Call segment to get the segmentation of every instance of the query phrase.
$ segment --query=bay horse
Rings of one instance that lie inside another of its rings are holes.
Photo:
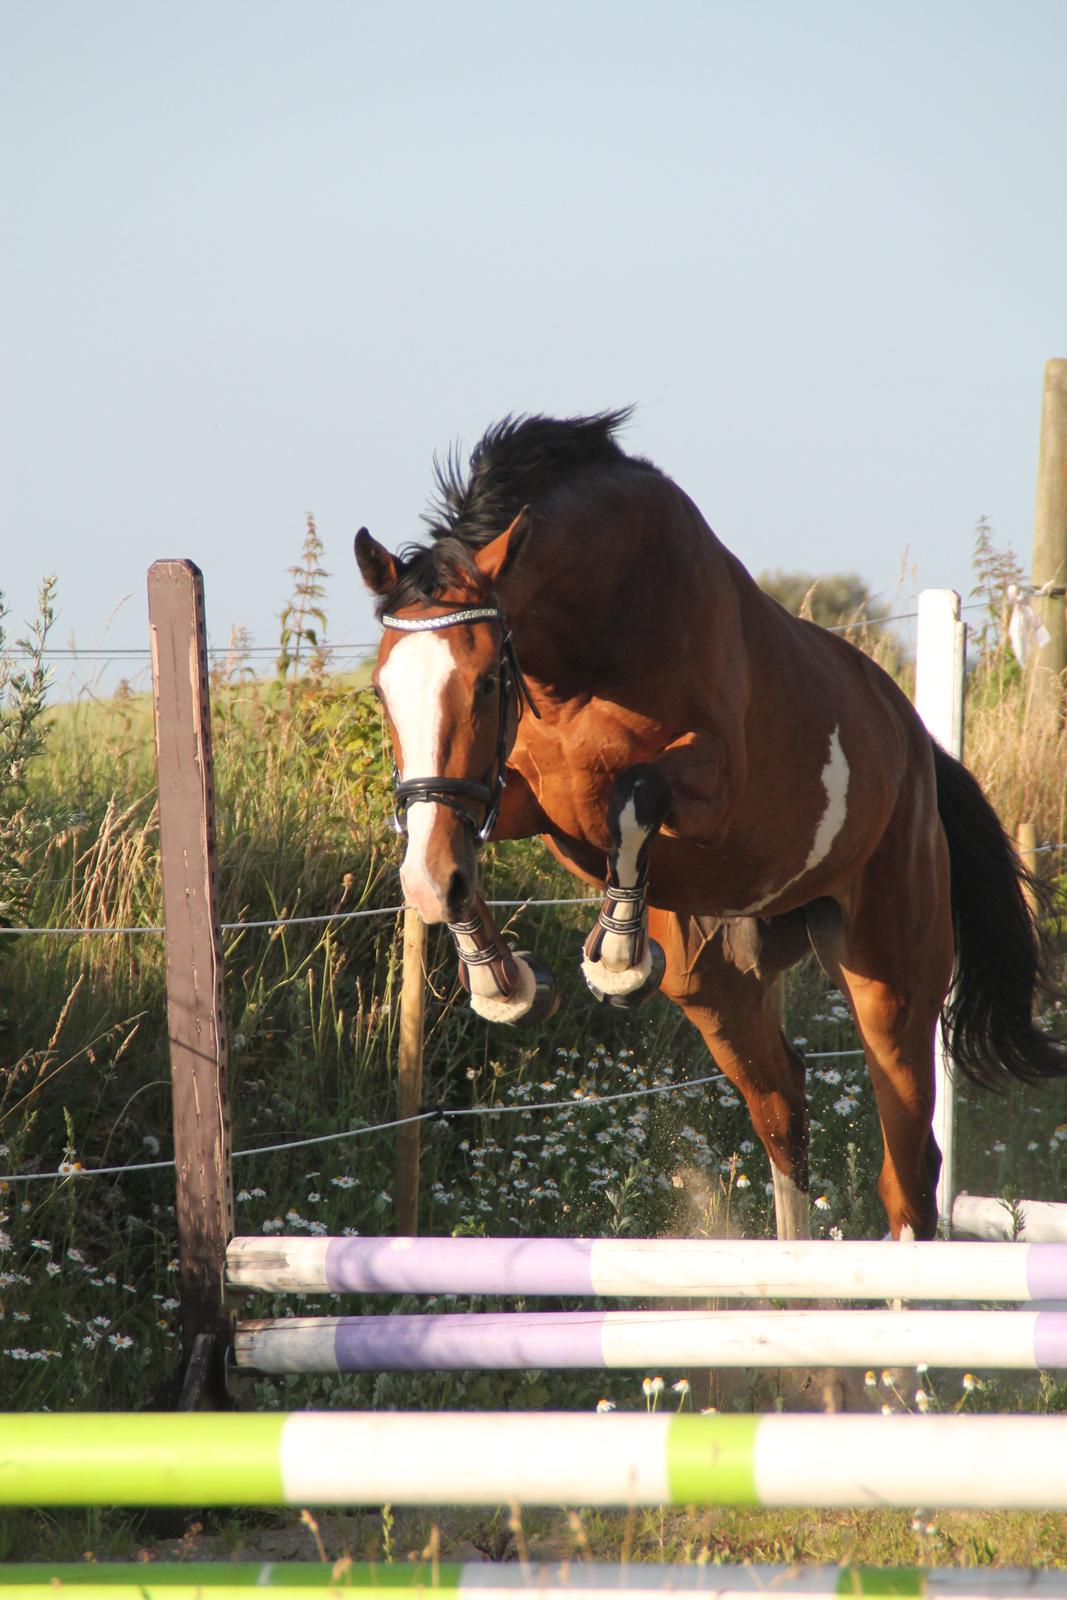
[[[1022,892],[1028,876],[972,775],[933,741],[898,684],[849,642],[787,612],[760,589],[677,484],[648,461],[625,454],[616,437],[628,410],[567,419],[509,417],[486,432],[463,473],[456,457],[439,466],[429,542],[392,554],[361,528],[354,550],[383,627],[374,680],[393,742],[398,826],[407,838],[401,885],[426,922],[449,924],[474,1010],[494,1021],[538,1020],[553,1006],[553,980],[536,958],[507,948],[478,891],[476,851],[480,842],[540,835],[563,865],[605,896],[582,960],[589,986],[616,1004],[635,1004],[659,987],[700,1031],[715,1062],[742,1094],[771,1164],[780,1237],[808,1235],[805,1062],[781,1031],[774,981],[811,950],[848,997],[870,1072],[885,1145],[879,1190],[893,1237],[933,1237],[940,1154],[932,1134],[935,1032],[941,1012],[954,1064],[981,1083],[1067,1074],[1067,1052],[1033,1026],[1034,997],[1050,990],[1034,919]]]

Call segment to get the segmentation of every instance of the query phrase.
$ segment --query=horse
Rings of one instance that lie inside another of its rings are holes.
[[[878,1189],[894,1239],[935,1236],[940,1153],[932,1133],[935,1032],[940,1018],[953,1064],[980,1084],[1037,1081],[1067,1074],[1067,1050],[1034,1027],[1034,1001],[1052,990],[1021,862],[972,774],[934,742],[894,679],[843,638],[790,614],[762,591],[671,477],[618,443],[629,409],[572,418],[509,416],[486,432],[463,470],[456,455],[437,465],[428,539],[393,554],[360,528],[354,554],[383,628],[373,679],[393,744],[397,828],[406,835],[401,887],[426,922],[449,925],[474,1011],[494,1022],[537,1022],[553,1008],[554,980],[534,955],[507,948],[477,888],[480,843],[540,835],[556,859],[604,897],[581,960],[589,987],[615,1005],[635,1006],[660,989],[699,1030],[717,1066],[739,1090],[771,1164],[779,1237],[808,1237],[808,1132],[804,1060],[782,1031],[775,980],[811,951],[846,995],[863,1045],[884,1140]]]

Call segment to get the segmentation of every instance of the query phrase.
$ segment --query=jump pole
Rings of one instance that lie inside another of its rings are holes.
[[[588,1600],[661,1600],[665,1596],[706,1595],[716,1600],[768,1600],[912,1600],[1067,1600],[1067,1571],[998,1568],[954,1569],[742,1565],[619,1563],[612,1565],[566,1560],[549,1563],[349,1563],[339,1575],[337,1565],[304,1562],[48,1563],[0,1567],[0,1600],[53,1600],[59,1586],[106,1593],[109,1600],[203,1600],[203,1595],[224,1590],[227,1600],[252,1600],[265,1589],[285,1589],[292,1598],[326,1591],[355,1600],[382,1600],[382,1596],[409,1594],[423,1600],[428,1592],[440,1591],[444,1600],[516,1600],[523,1595],[549,1600],[579,1595]]]
[[[235,1291],[433,1294],[551,1295],[556,1296],[886,1300],[1010,1302],[1067,1301],[1067,1244],[847,1241],[554,1239],[550,1238],[300,1237],[247,1236],[233,1239],[227,1252],[227,1286]]]
[[[595,1506],[694,1505],[952,1507],[1067,1511],[1067,1416],[755,1415],[513,1413],[305,1412],[292,1414],[12,1414],[0,1416],[0,1504],[112,1506],[559,1505]]]
[[[919,593],[918,608],[915,706],[930,735],[951,755],[962,760],[963,748],[966,625],[961,619],[961,600],[956,590],[928,589]],[[938,1028],[935,1035],[935,1100],[932,1129],[943,1158],[937,1189],[938,1215],[946,1232],[950,1225],[954,1183],[954,1093],[950,1063]]]
[[[862,1310],[770,1311],[698,1310],[463,1313],[413,1315],[288,1317],[239,1323],[235,1343],[236,1366],[263,1374],[448,1370],[685,1369],[828,1367],[914,1367],[922,1362],[940,1369],[1067,1370],[1067,1311],[953,1311]]]

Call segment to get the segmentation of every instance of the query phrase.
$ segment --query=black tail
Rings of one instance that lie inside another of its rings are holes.
[[[971,773],[935,743],[934,753],[939,811],[948,841],[951,870],[951,902],[956,945],[956,979],[943,1013],[942,1027],[949,1057],[970,1079],[987,1086],[1004,1085],[1006,1077],[1034,1083],[1067,1074],[1067,1045],[1043,1035],[1033,1024],[1035,1006],[1051,1006],[1065,998],[1051,975],[1050,957],[1025,894],[1030,893],[1040,907],[1049,905],[1049,889],[1023,867],[1011,842]]]

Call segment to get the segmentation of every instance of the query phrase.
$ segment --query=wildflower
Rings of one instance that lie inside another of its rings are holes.
[[[59,1264],[53,1261],[49,1261],[46,1266],[46,1273],[51,1277],[58,1275],[62,1270]]]
[[[915,1369],[917,1374],[924,1375],[928,1372],[928,1364],[924,1362],[918,1362]]]
[[[690,1391],[690,1385],[688,1380],[683,1377],[675,1382],[672,1386],[672,1391],[682,1396],[687,1395]]]
[[[843,1231],[839,1226],[834,1226],[829,1229],[828,1235],[831,1240],[838,1241],[843,1241]]]
[[[658,1397],[662,1392],[665,1386],[663,1378],[659,1376],[650,1379],[650,1393],[654,1396]]]
[[[877,1385],[877,1380],[875,1374],[871,1369],[865,1372],[864,1382],[866,1387],[874,1389]]]
[[[108,1335],[108,1343],[116,1349],[126,1349],[132,1347],[134,1343],[133,1338],[123,1334],[116,1333]]]
[[[261,1231],[268,1234],[273,1233],[281,1233],[284,1228],[284,1222],[279,1216],[272,1219],[266,1219],[263,1221]]]
[[[881,1376],[881,1382],[883,1386],[889,1388],[893,1387],[893,1375],[891,1371],[887,1369],[882,1371]]]
[[[57,1170],[58,1175],[66,1176],[76,1174],[84,1170],[80,1161],[65,1158],[59,1162]],[[26,1206],[22,1207],[25,1211]]]
[[[961,1387],[965,1393],[972,1393],[977,1387],[977,1380],[972,1373],[968,1372],[963,1374],[961,1381]]]
[[[29,1351],[24,1347],[15,1347],[7,1352],[10,1358],[14,1360],[26,1360],[30,1359]]]
[[[930,1404],[930,1398],[928,1394],[924,1389],[920,1387],[915,1391],[915,1403],[920,1413],[924,1413],[928,1412]]]
[[[31,1319],[30,1314],[18,1311],[12,1312],[12,1317],[14,1321],[29,1322]]]
[[[251,1198],[266,1198],[266,1191],[261,1187],[253,1187],[249,1192]]]
[[[857,1099],[853,1095],[845,1094],[833,1103],[833,1108],[840,1116],[848,1116],[855,1110],[858,1103]]]
[[[51,1250],[53,1244],[49,1240],[42,1238],[32,1238],[30,1242],[33,1247],[41,1249],[46,1249]]]
[[[250,1192],[246,1189],[241,1188],[234,1197],[237,1204],[248,1202],[251,1198]]]
[[[358,1180],[346,1174],[331,1179],[331,1184],[339,1188],[346,1190],[356,1186]],[[463,1148],[468,1143],[465,1141],[459,1148]]]
[[[111,1325],[111,1319],[103,1315],[99,1315],[88,1320],[87,1326],[92,1327],[97,1327],[101,1329],[108,1329]]]
[[[9,1234],[0,1228],[0,1251],[9,1251],[13,1249],[13,1241]]]
[[[888,1404],[883,1404],[881,1408],[881,1414],[887,1416],[892,1414],[892,1407]]]
[[[738,1173],[736,1180],[736,1186],[740,1189],[744,1189],[750,1186],[750,1179],[743,1173]]]
[[[616,1406],[614,1402],[606,1398],[602,1398],[597,1402],[596,1409],[596,1413],[605,1414],[615,1410]]]
[[[830,1205],[828,1198],[824,1195],[816,1198],[813,1203],[815,1209],[820,1210],[828,1210]]]

